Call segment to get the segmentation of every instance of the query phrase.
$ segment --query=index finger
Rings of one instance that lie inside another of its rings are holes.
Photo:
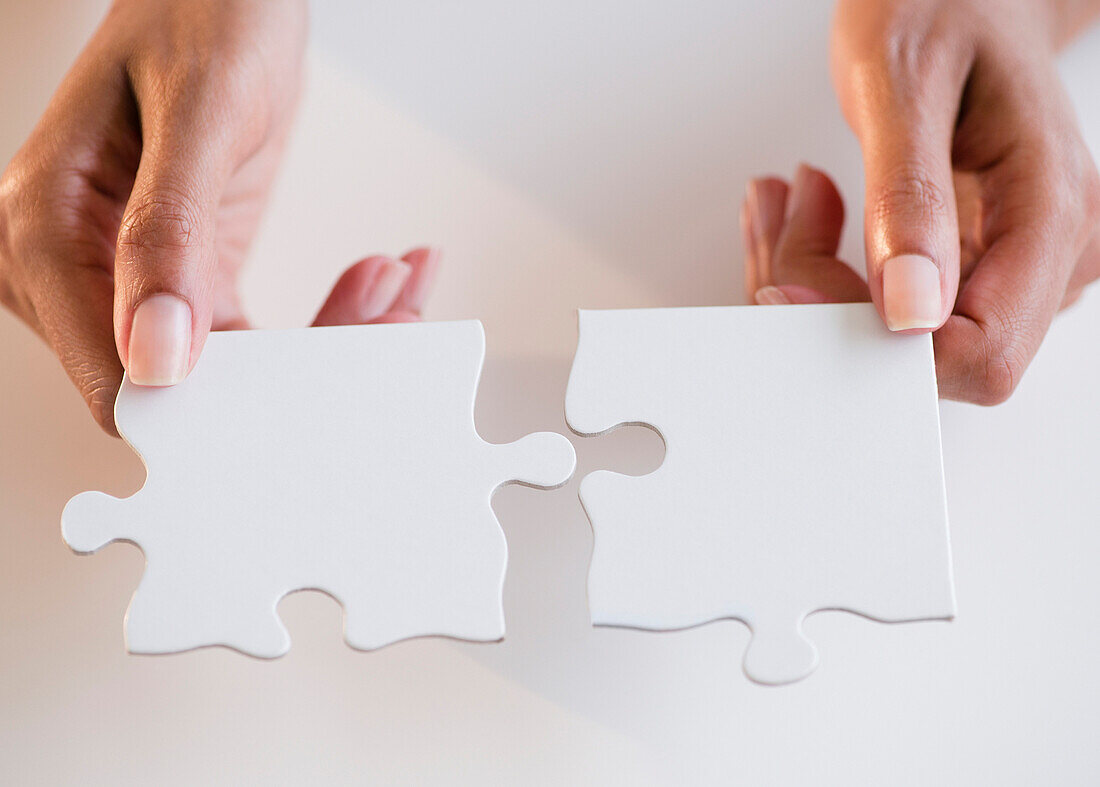
[[[986,188],[1001,194],[989,232],[994,239],[959,293],[954,313],[933,336],[941,397],[989,405],[1001,403],[1010,396],[1039,347],[1062,302],[1070,276],[1095,223],[1100,200],[1095,182],[1082,193],[1059,185],[1059,179],[1068,178],[1063,169],[1030,164],[1032,175],[1021,175],[1017,167],[1010,165],[994,175]]]

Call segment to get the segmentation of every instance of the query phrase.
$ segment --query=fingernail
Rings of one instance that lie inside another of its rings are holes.
[[[753,180],[748,183],[746,191],[747,202],[750,212],[750,222],[753,235],[758,242],[777,236],[782,226],[784,217],[781,209],[777,211],[775,201],[762,196],[760,181]]]
[[[934,329],[940,324],[942,311],[940,276],[939,269],[933,261],[924,256],[908,254],[888,259],[883,268],[883,304],[887,327],[893,331],[917,329]]]
[[[387,312],[400,294],[412,271],[412,267],[408,263],[397,260],[387,259],[380,264],[375,274],[367,284],[367,291],[363,304],[362,320],[366,322],[376,319]]]
[[[800,205],[804,195],[805,188],[812,171],[808,165],[801,163],[798,167],[792,182],[787,202],[787,207],[785,219],[788,220],[796,213]]]
[[[188,372],[191,347],[192,313],[189,303],[175,295],[163,293],[149,296],[137,306],[133,318],[130,336],[127,374],[131,382],[145,386],[169,386],[181,382]]]
[[[754,297],[757,304],[762,305],[788,305],[792,303],[790,299],[777,287],[769,285],[758,289]]]
[[[425,256],[418,264],[413,274],[406,283],[403,300],[403,306],[412,311],[419,311],[422,307],[432,286],[441,255],[440,249],[431,246]]]
[[[754,236],[758,233],[762,222],[761,210],[758,185],[756,180],[749,180],[746,185],[746,193],[745,203],[748,209],[749,229]]]

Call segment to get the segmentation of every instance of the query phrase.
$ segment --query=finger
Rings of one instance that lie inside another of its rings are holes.
[[[386,324],[416,322],[421,321],[421,316],[417,313],[404,310],[391,310],[380,317],[370,321],[370,324]]]
[[[773,255],[771,283],[779,286],[792,285],[802,288],[789,293],[804,302],[810,291],[820,295],[823,302],[847,302],[868,300],[867,285],[852,269],[837,257],[844,221],[843,201],[834,183],[825,173],[801,164],[793,181],[788,202],[787,218]]]
[[[433,286],[437,276],[439,263],[441,256],[440,250],[433,247],[422,247],[411,250],[401,258],[411,266],[411,272],[401,292],[393,306],[394,312],[409,314],[418,316]]]
[[[743,199],[739,211],[739,222],[744,256],[743,261],[743,285],[745,296],[751,299],[760,286],[757,270],[758,261],[755,249],[755,240],[753,235],[747,199]]]
[[[989,230],[993,241],[960,292],[954,314],[934,336],[939,384],[942,397],[996,405],[1009,397],[1036,352],[1068,290],[1074,269],[1088,240],[1089,221],[1083,203],[1096,201],[1066,194],[1055,185],[1061,177],[1053,166],[1035,168],[1032,161],[1015,168],[1011,162],[992,176],[988,188],[999,195],[999,203]]]
[[[115,399],[123,378],[123,369],[116,349],[112,325],[113,287],[110,242],[100,243],[90,241],[98,232],[97,225],[87,220],[89,211],[73,210],[57,197],[60,193],[79,194],[81,186],[63,180],[55,184],[38,184],[28,192],[34,196],[16,198],[20,211],[30,211],[26,198],[48,207],[36,213],[34,223],[21,227],[15,245],[20,261],[18,286],[21,296],[12,304],[30,327],[40,334],[53,349],[66,372],[84,399],[94,419],[109,435],[118,436],[113,413]]]
[[[115,332],[119,355],[132,382],[144,385],[172,385],[185,378],[200,353],[213,319],[216,266],[215,219],[224,186],[245,149],[253,148],[258,125],[247,115],[249,102],[235,100],[238,85],[228,78],[213,78],[203,70],[156,61],[132,63],[131,78],[141,120],[142,149],[134,183],[118,232],[115,266]]]
[[[799,285],[784,285],[780,286],[765,286],[756,292],[754,298],[757,305],[816,304],[838,302],[826,294],[814,289]]]
[[[746,259],[744,271],[746,296],[751,298],[756,290],[771,283],[771,265],[774,251],[784,224],[789,188],[784,180],[774,177],[764,177],[750,180],[746,187],[746,193],[742,208],[742,230]]]
[[[65,261],[65,272],[40,276],[34,286],[32,299],[41,333],[56,353],[62,365],[86,402],[93,417],[103,430],[113,436],[118,436],[113,413],[115,399],[122,381],[123,369],[116,350],[112,327],[113,289],[110,274],[103,268],[96,266],[71,265],[81,249],[63,247],[48,256]],[[53,268],[43,267],[44,272]]]
[[[207,197],[193,182],[178,188],[164,172],[154,172],[155,165],[145,166],[144,161],[119,231],[115,267],[115,330],[118,352],[134,384],[159,386],[172,385],[184,379],[205,339],[213,314],[211,292],[215,264],[212,241],[214,212]]]
[[[59,87],[37,127],[0,177],[0,234],[12,265],[2,278],[10,278],[11,290],[0,295],[53,349],[96,421],[107,434],[118,436],[113,415],[114,403],[123,375],[112,328],[113,290],[113,241],[121,212],[113,206],[116,195],[129,193],[136,154],[125,134],[116,133],[120,127],[126,127],[132,117],[125,78],[107,65],[98,33]],[[112,141],[105,149],[101,143],[105,137]]]
[[[863,153],[866,186],[865,235],[869,291],[890,330],[924,332],[938,328],[949,316],[958,289],[960,257],[958,220],[953,182],[951,153],[955,122],[965,81],[969,52],[940,58],[924,52],[916,58],[907,45],[879,54],[883,62],[858,70],[839,90]]]
[[[219,264],[215,273],[212,297],[212,316],[211,331],[247,330],[253,327],[242,309],[238,289],[238,273],[235,268]]]
[[[1079,258],[1067,285],[1067,293],[1063,301],[1062,308],[1066,307],[1078,299],[1086,286],[1100,278],[1100,237],[1094,232]]]
[[[372,256],[354,264],[341,275],[313,322],[313,326],[323,326],[364,324],[378,321],[391,311],[402,294],[413,272],[413,266],[409,263],[382,256]],[[403,313],[416,317],[407,309],[402,309]]]
[[[974,172],[955,171],[953,181],[953,186],[956,200],[959,231],[960,259],[960,287],[966,281],[984,252],[983,237],[983,209],[981,189],[981,176]]]

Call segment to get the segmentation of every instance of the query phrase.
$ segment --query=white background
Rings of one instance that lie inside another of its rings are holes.
[[[669,635],[589,628],[583,589],[592,536],[571,484],[554,492],[507,487],[493,501],[512,551],[505,594],[508,638],[498,646],[419,639],[365,655],[342,645],[338,605],[318,593],[295,593],[279,606],[295,643],[288,657],[265,664],[218,648],[172,657],[129,657],[123,652],[122,615],[144,567],[140,551],[118,544],[93,557],[76,557],[60,542],[59,514],[69,496],[90,488],[124,496],[140,487],[145,470],[124,444],[101,436],[49,350],[10,314],[0,314],[0,777],[5,784],[147,783],[606,784],[1092,784],[1100,771],[1100,609],[1097,459],[1100,309],[1095,293],[1059,320],[1013,400],[993,410],[944,403],[943,428],[959,613],[956,622],[886,626],[844,613],[817,614],[806,623],[823,663],[808,681],[782,689],[757,688],[739,672],[748,629],[731,621]],[[540,428],[566,431],[561,409],[579,308],[741,303],[737,210],[746,177],[763,172],[790,173],[802,158],[836,173],[855,218],[843,248],[860,262],[860,155],[835,106],[825,65],[830,4],[823,2],[627,2],[355,2],[314,4],[310,83],[297,132],[245,282],[247,304],[261,325],[305,324],[342,268],[371,251],[396,252],[427,241],[448,253],[429,318],[482,318],[487,329],[488,357],[476,414],[484,437],[500,442]],[[0,159],[6,161],[21,143],[104,8],[102,1],[0,1]],[[580,475],[599,466],[639,474],[660,464],[660,441],[641,428],[591,440],[576,439]],[[1091,142],[1100,142],[1100,33],[1068,52],[1063,68]]]

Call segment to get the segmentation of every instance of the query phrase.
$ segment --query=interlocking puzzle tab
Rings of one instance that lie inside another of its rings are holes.
[[[95,492],[78,495],[66,507],[61,521],[65,541],[77,552],[92,552],[117,539],[135,542],[144,551],[148,566],[126,616],[127,645],[132,653],[168,653],[217,643],[263,658],[285,654],[290,640],[275,607],[284,594],[297,589],[322,589],[344,604],[346,641],[355,648],[372,649],[409,637],[435,634],[476,641],[495,641],[503,637],[502,587],[507,557],[506,542],[489,503],[493,490],[510,481],[547,488],[566,483],[575,467],[573,449],[564,436],[541,432],[501,446],[482,441],[474,426],[474,401],[484,354],[484,336],[480,323],[469,321],[220,333],[212,334],[193,373],[177,387],[156,389],[123,384],[116,407],[117,427],[147,465],[148,479],[140,491],[123,501]]]
[[[817,665],[817,652],[802,633],[803,618],[817,610],[848,610],[884,622],[951,618],[955,612],[931,336],[889,334],[870,304],[696,308],[580,312],[580,340],[567,391],[566,413],[571,429],[593,435],[631,422],[652,426],[664,437],[667,456],[656,472],[636,478],[602,470],[584,477],[579,491],[595,535],[588,590],[592,624],[659,630],[681,629],[728,617],[746,622],[753,634],[743,665],[749,678],[767,684],[789,683],[807,676]]]

